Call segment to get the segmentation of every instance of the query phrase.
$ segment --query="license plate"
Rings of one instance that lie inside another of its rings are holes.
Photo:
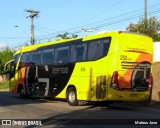
[[[137,97],[137,94],[130,94],[130,97]]]

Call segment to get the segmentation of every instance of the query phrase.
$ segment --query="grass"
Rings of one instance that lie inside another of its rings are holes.
[[[0,82],[0,90],[9,90],[9,82],[7,81],[2,81],[4,82]]]

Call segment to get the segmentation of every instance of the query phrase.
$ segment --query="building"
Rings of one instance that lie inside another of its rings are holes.
[[[160,62],[160,42],[154,42],[154,46],[153,57],[153,62]]]

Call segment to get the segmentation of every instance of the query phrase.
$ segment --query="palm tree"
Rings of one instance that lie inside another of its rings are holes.
[[[78,36],[79,35],[73,34],[72,33],[72,38],[77,38]]]
[[[67,32],[63,34],[59,34],[56,36],[62,39],[66,39],[77,38],[79,36],[75,34],[74,35],[73,33],[71,37],[67,36],[70,34]]]
[[[59,34],[56,36],[62,39],[68,39],[70,38],[66,35],[70,34],[66,32],[67,33],[61,34]]]

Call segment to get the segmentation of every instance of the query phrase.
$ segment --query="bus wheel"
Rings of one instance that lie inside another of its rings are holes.
[[[67,91],[67,100],[69,105],[73,106],[77,106],[78,104],[77,96],[76,89],[75,87],[70,87]]]

